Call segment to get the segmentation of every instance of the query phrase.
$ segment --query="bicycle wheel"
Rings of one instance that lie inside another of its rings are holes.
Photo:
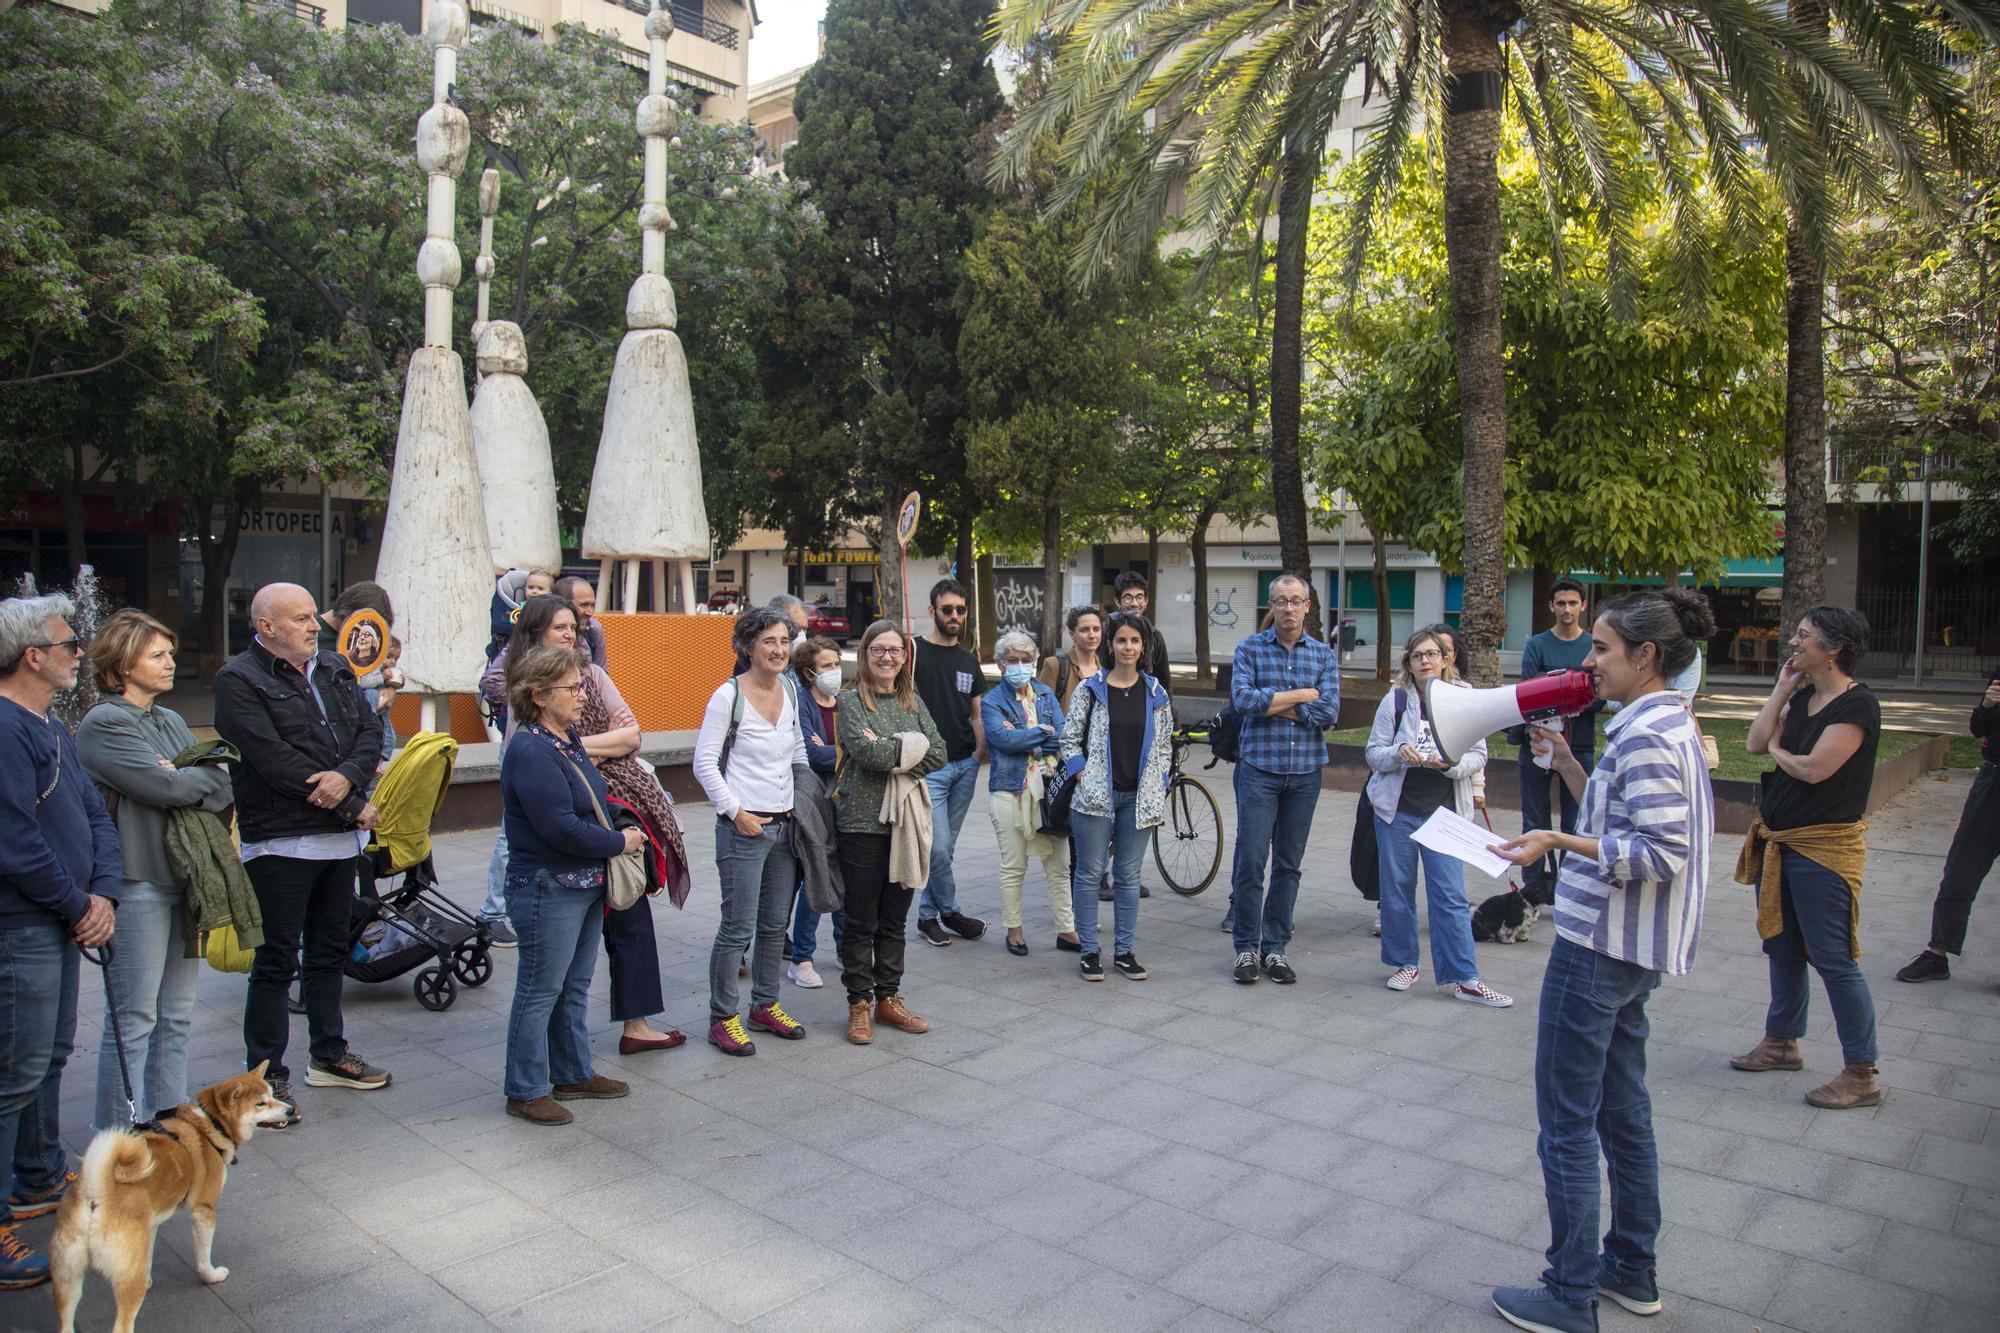
[[[1167,819],[1155,832],[1153,851],[1156,864],[1167,886],[1184,897],[1201,894],[1216,878],[1223,860],[1223,836],[1218,805],[1213,795],[1200,780],[1181,774],[1167,791]]]

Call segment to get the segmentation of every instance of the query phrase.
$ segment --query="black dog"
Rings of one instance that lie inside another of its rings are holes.
[[[1475,942],[1509,944],[1528,941],[1531,925],[1540,915],[1540,908],[1529,901],[1521,890],[1513,889],[1507,892],[1491,896],[1482,902],[1472,914],[1471,924]]]

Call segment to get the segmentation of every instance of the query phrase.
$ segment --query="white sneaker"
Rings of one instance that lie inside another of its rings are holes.
[[[1373,931],[1373,935],[1379,938],[1382,932],[1381,923],[1381,914],[1379,908],[1375,913]]]
[[[1387,988],[1397,991],[1408,991],[1420,977],[1420,970],[1415,967],[1403,967],[1393,974],[1384,982]]]
[[[1466,983],[1460,983],[1453,988],[1455,998],[1469,1003],[1498,1008],[1511,1007],[1514,1002],[1512,998],[1491,989],[1481,981],[1476,979]]]
[[[793,984],[803,989],[815,989],[823,987],[824,981],[817,973],[811,961],[807,960],[788,966],[786,976]]]

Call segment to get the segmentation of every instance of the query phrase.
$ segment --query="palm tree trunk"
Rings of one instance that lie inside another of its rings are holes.
[[[897,539],[897,523],[902,498],[892,486],[885,486],[879,515],[880,527],[878,546],[880,563],[877,576],[878,616],[902,627],[905,622],[902,550]]]
[[[1376,677],[1379,682],[1389,682],[1392,676],[1395,648],[1392,642],[1392,617],[1385,540],[1376,524],[1371,522],[1372,585],[1376,604]]]
[[[1208,605],[1208,557],[1207,546],[1208,528],[1216,512],[1213,502],[1205,502],[1197,513],[1190,531],[1190,543],[1194,583],[1194,647],[1197,669],[1197,683],[1210,684],[1214,678],[1213,666],[1210,660],[1211,638]]]
[[[1064,613],[1061,502],[1057,494],[1046,497],[1044,510],[1043,575],[1044,582],[1042,615],[1038,633],[1040,651],[1045,655],[1063,652],[1062,627]]]
[[[1804,612],[1824,600],[1826,426],[1825,415],[1823,325],[1825,282],[1820,256],[1793,219],[1788,222],[1786,241],[1786,307],[1787,319],[1786,412],[1784,424],[1785,501],[1781,633],[1788,635]],[[1788,16],[1801,27],[1826,32],[1828,17],[1824,0],[1788,0]]]
[[[1283,569],[1311,581],[1309,542],[1299,437],[1303,345],[1302,328],[1311,197],[1318,170],[1318,153],[1301,149],[1285,152],[1280,175],[1272,342],[1270,458],[1272,498]]]
[[[1465,581],[1462,620],[1467,674],[1476,686],[1499,684],[1498,647],[1505,627],[1504,466],[1506,439],[1506,390],[1502,343],[1501,276],[1502,231],[1497,155],[1501,126],[1499,81],[1504,62],[1497,36],[1519,9],[1472,0],[1447,10],[1443,43],[1448,72],[1448,108],[1444,128],[1446,241],[1462,421]]]

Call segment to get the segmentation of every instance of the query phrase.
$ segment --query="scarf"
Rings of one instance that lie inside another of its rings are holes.
[[[1779,831],[1769,828],[1757,817],[1748,831],[1735,873],[1736,882],[1757,887],[1757,927],[1761,939],[1768,940],[1782,933],[1782,850],[1791,850],[1842,877],[1851,892],[1851,943],[1853,959],[1860,959],[1859,910],[1866,851],[1864,837],[1866,822],[1811,825]]]

